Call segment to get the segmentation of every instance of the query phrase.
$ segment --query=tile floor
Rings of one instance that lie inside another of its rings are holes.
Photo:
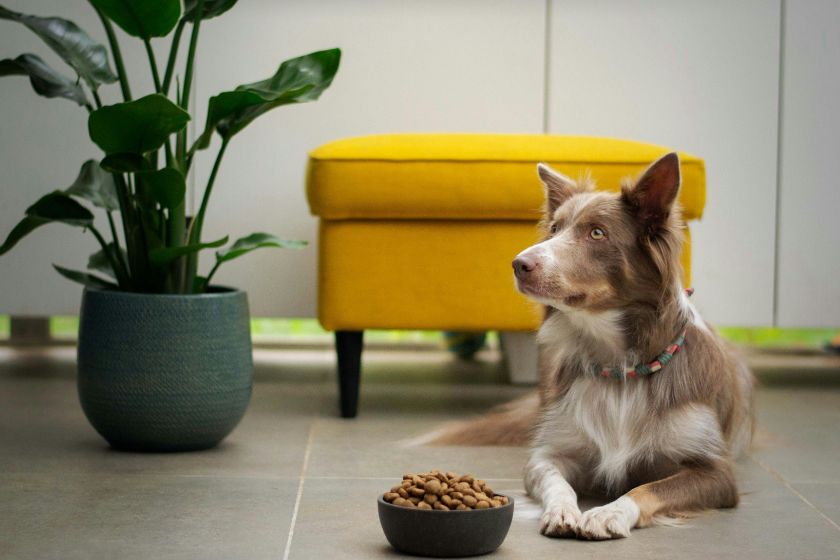
[[[216,450],[186,454],[131,454],[110,450],[86,423],[75,397],[73,348],[55,348],[45,352],[21,352],[0,348],[0,557],[4,559],[178,558],[225,559],[367,559],[399,556],[387,545],[378,523],[374,498],[407,471],[441,468],[478,473],[500,490],[521,491],[520,472],[527,453],[517,448],[402,448],[395,442],[433,428],[442,421],[481,411],[527,390],[503,384],[505,374],[494,353],[485,353],[477,363],[461,363],[438,351],[370,351],[366,353],[361,417],[352,421],[336,418],[332,353],[324,351],[256,351],[257,374],[252,405],[239,428]],[[537,533],[537,520],[518,515],[496,557],[515,559],[639,558],[840,559],[840,360],[798,371],[797,362],[759,361],[765,383],[759,397],[762,436],[754,454],[738,465],[743,501],[738,510],[705,514],[680,527],[638,530],[629,539],[595,543],[546,539]]]

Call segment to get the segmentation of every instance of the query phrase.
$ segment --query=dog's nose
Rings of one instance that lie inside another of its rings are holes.
[[[515,274],[518,278],[523,278],[526,276],[537,267],[536,261],[531,257],[520,255],[512,263]]]

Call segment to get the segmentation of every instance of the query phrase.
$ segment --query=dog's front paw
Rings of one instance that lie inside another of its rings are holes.
[[[548,537],[574,537],[576,534],[576,529],[581,517],[581,512],[576,504],[566,504],[561,506],[557,506],[547,507],[541,516],[540,529],[540,533]]]
[[[609,504],[591,509],[583,513],[577,527],[577,536],[582,539],[593,540],[602,540],[629,537],[631,529],[636,525],[639,517],[639,508],[631,498],[623,497]]]

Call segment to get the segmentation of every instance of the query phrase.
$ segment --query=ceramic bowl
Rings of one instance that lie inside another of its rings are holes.
[[[428,510],[398,506],[388,503],[380,496],[378,500],[378,512],[381,525],[388,541],[397,550],[413,555],[433,557],[461,557],[487,554],[497,549],[505,539],[512,521],[515,500],[509,497],[509,504],[500,507],[478,510],[450,511]]]

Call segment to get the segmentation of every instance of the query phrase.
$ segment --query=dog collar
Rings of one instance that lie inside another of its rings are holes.
[[[681,349],[685,342],[687,327],[683,329],[667,348],[658,356],[650,362],[638,364],[632,368],[624,369],[618,367],[614,368],[602,368],[596,365],[593,369],[593,373],[604,377],[611,377],[619,379],[626,377],[631,377],[631,378],[648,376],[660,370],[669,363],[675,354]],[[690,297],[694,292],[694,288],[689,288],[684,291]]]

